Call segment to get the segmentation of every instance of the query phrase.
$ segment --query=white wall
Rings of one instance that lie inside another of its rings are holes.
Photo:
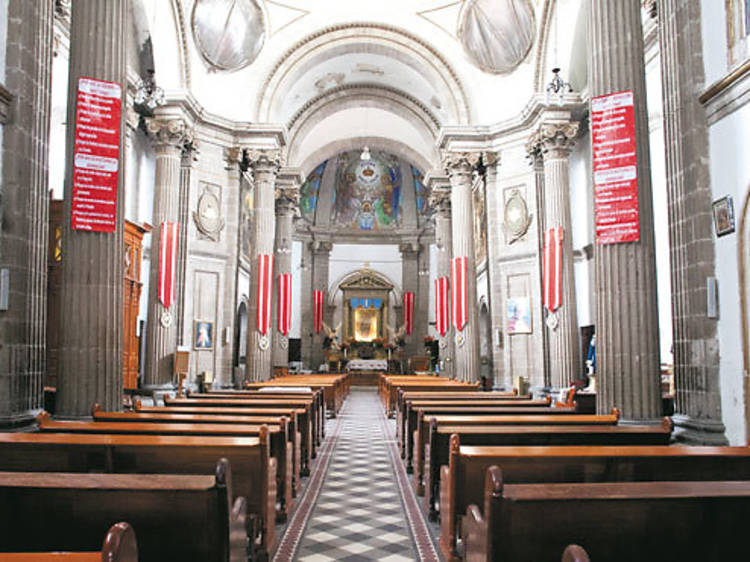
[[[329,290],[334,288],[345,276],[366,267],[383,275],[397,287],[400,292],[402,285],[402,262],[400,253],[397,245],[369,245],[347,244],[334,244],[330,254],[329,277]]]
[[[716,272],[719,288],[719,307],[718,336],[720,343],[720,371],[723,420],[731,445],[746,445],[746,430],[744,404],[741,317],[737,249],[739,235],[735,233],[716,239]],[[715,124],[709,131],[711,180],[714,200],[730,194],[733,198],[738,226],[750,183],[750,168],[747,164],[747,156],[750,152],[750,106],[746,105],[739,110]]]

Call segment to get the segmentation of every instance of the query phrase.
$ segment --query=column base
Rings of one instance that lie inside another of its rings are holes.
[[[159,400],[163,400],[163,396],[168,393],[177,392],[177,386],[172,383],[168,383],[164,384],[152,384],[141,387],[135,394],[152,397],[154,404],[157,404]]]
[[[675,426],[672,438],[674,442],[692,445],[719,446],[724,446],[728,445],[728,441],[725,435],[725,427],[723,423],[711,420],[706,420],[695,418],[682,414],[674,414],[673,419]]]

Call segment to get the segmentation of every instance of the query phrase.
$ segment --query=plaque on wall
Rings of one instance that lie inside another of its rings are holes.
[[[201,234],[213,241],[218,241],[220,232],[224,228],[225,222],[221,215],[220,194],[220,187],[207,184],[203,184],[202,191],[198,201],[197,209],[193,214],[196,226]]]
[[[516,189],[512,189],[509,196],[506,201],[504,212],[504,227],[508,245],[512,244],[517,241],[525,235],[531,223],[531,216],[528,210],[527,204],[520,190]]]

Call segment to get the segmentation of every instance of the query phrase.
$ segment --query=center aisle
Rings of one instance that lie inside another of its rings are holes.
[[[422,514],[418,508],[396,449],[393,422],[385,418],[381,404],[374,388],[352,387],[351,392],[337,418],[329,421],[326,433],[330,441],[322,449],[302,501],[274,558],[279,561],[292,559],[304,562],[345,561],[349,562],[373,560],[385,561],[438,560]]]

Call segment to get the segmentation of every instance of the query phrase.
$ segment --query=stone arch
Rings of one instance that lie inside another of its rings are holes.
[[[468,96],[456,72],[447,60],[432,46],[414,35],[390,25],[366,22],[333,25],[307,36],[289,49],[278,61],[267,77],[261,89],[263,93],[258,103],[257,114],[259,120],[271,122],[279,118],[276,112],[288,89],[288,85],[295,83],[309,68],[324,58],[352,52],[365,52],[387,56],[408,65],[425,76],[430,76],[434,89],[445,95],[456,124],[469,124],[472,114]]]
[[[401,302],[402,296],[402,288],[397,284],[388,276],[380,272],[369,269],[360,269],[345,274],[329,285],[328,292],[328,302],[333,302],[336,295],[339,290],[341,285],[347,283],[352,282],[366,275],[374,277],[379,280],[392,286],[393,288],[393,296],[396,302]]]

